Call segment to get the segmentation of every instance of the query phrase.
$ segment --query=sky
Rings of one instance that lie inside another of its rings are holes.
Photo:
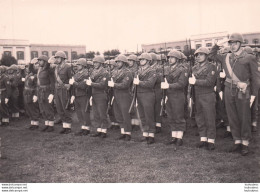
[[[61,44],[86,45],[87,51],[98,51],[102,52],[106,50],[119,49],[121,52],[141,50],[141,44],[147,44],[165,42],[177,40],[183,40],[193,35],[210,33],[228,31],[229,33],[236,32],[244,33],[247,32],[260,32],[260,0],[254,0],[247,1],[243,0],[219,0],[215,1],[211,0],[120,0],[97,0],[93,1],[87,0],[0,0],[0,39],[28,39],[30,43]]]

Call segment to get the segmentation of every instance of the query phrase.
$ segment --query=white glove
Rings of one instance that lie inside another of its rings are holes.
[[[114,83],[112,77],[110,82],[109,80],[108,83],[109,88],[110,87],[114,87]]]
[[[250,109],[255,99],[255,96],[251,95],[250,100]]]
[[[89,76],[89,79],[86,80],[86,84],[89,86],[91,86],[92,81],[91,80]]]
[[[133,82],[135,85],[139,85],[140,82],[138,74],[136,79],[135,77]]]
[[[214,86],[214,90],[216,93],[216,86]]]
[[[37,98],[38,99],[36,95],[33,96],[33,101],[34,103],[37,102]]]
[[[165,105],[167,103],[168,99],[167,95],[165,98]]]
[[[25,78],[22,78],[22,82],[26,81],[25,80]]]
[[[166,78],[164,78],[165,82],[161,82],[161,89],[169,89],[169,85]]]
[[[89,100],[90,106],[92,106],[92,95]]]
[[[29,78],[33,80],[34,78],[34,76],[32,76]]]
[[[9,100],[8,98],[5,98],[5,104],[7,104]]]
[[[74,94],[73,96],[71,96],[70,104],[71,103],[72,104],[74,102],[75,98]]]
[[[69,80],[69,84],[72,85],[73,85],[75,81],[73,77]]]
[[[223,91],[222,91],[220,92],[219,93],[220,99],[223,100]]]
[[[52,103],[54,96],[55,95],[51,94],[48,96],[49,103]]]
[[[194,85],[196,83],[196,79],[194,75],[192,73],[192,77],[189,78],[189,84]]]
[[[220,72],[220,78],[225,78],[226,76],[225,71],[224,73],[224,69],[223,72]]]

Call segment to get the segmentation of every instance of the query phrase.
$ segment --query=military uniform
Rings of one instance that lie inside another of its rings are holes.
[[[243,51],[238,56],[233,53],[221,54],[217,54],[219,47],[216,45],[212,48],[211,53],[215,60],[221,62],[224,70],[226,74],[225,87],[225,101],[228,118],[233,138],[237,146],[236,151],[241,143],[243,147],[248,146],[251,135],[251,122],[250,99],[250,95],[256,96],[258,91],[259,83],[259,73],[257,67],[257,63],[256,58],[252,55],[250,55]],[[237,87],[240,82],[246,84],[246,88],[244,92],[238,89]],[[247,149],[244,155],[248,153]],[[237,76],[236,80],[234,76]],[[242,152],[243,155],[243,149]]]
[[[39,124],[39,116],[40,118],[39,106],[38,102],[33,102],[33,96],[37,95],[37,75],[32,72],[29,72],[25,77],[23,93],[24,104],[25,110],[28,116],[30,117],[31,121],[31,125],[30,129],[34,129],[38,128]]]
[[[108,105],[107,92],[106,94],[107,89],[108,73],[106,69],[101,66],[100,65],[99,69],[94,69],[90,77],[92,81],[91,85],[92,89],[92,95],[93,99],[92,103],[93,117],[94,115],[93,125],[97,130],[97,134],[92,136],[100,136],[102,132],[102,137],[106,137],[107,129],[109,125],[109,123],[107,117],[107,109]]]
[[[81,125],[81,133],[80,131],[78,135],[85,135],[89,134],[90,130],[91,121],[90,120],[90,110],[88,109],[90,96],[91,96],[91,87],[88,87],[85,82],[84,79],[87,79],[89,76],[87,69],[82,69],[82,70],[76,73],[73,77],[75,81],[73,84],[73,94],[75,97],[75,110],[79,121]]]
[[[148,140],[148,137],[154,138],[155,128],[155,107],[154,109],[155,101],[155,97],[154,86],[157,79],[156,77],[156,73],[155,69],[154,69],[149,66],[144,66],[146,67],[139,67],[138,74],[140,81],[139,85],[137,87],[137,94],[138,110],[140,114],[140,117],[143,129],[142,132],[143,132],[143,136],[147,138]]]
[[[129,109],[131,104],[130,86],[133,80],[133,75],[132,77],[131,71],[124,67],[120,69],[116,70],[112,77],[113,80],[115,84],[114,85],[114,101],[113,106],[115,114],[115,116],[120,125],[122,137],[123,138],[124,138],[126,134],[128,138],[132,131],[131,118],[130,114],[128,112]]]
[[[183,133],[186,129],[186,122],[184,116],[185,95],[184,92],[186,86],[187,88],[188,80],[188,74],[187,69],[180,63],[166,68],[166,77],[167,81],[169,84],[169,89],[167,89],[167,94],[168,100],[166,104],[168,115],[169,116],[167,116],[169,120],[168,122],[172,132],[172,136],[175,143],[176,138],[177,139],[182,139]]]
[[[37,94],[40,111],[45,121],[45,126],[43,130],[41,131],[53,131],[54,121],[54,111],[53,106],[49,101],[48,99],[49,95],[54,93],[54,83],[55,79],[54,78],[54,74],[53,69],[50,69],[50,67],[45,66],[39,68],[37,74]]]
[[[9,113],[8,106],[5,101],[5,100],[9,98],[8,91],[7,92],[8,87],[7,82],[8,81],[7,77],[4,73],[4,69],[3,66],[0,66],[1,67],[0,86],[0,97],[1,101],[0,106],[0,113],[1,125],[8,125],[9,123]]]
[[[205,63],[201,64],[196,64],[192,69],[194,75],[196,79],[195,88],[195,98],[196,98],[195,102],[196,110],[195,117],[198,128],[199,133],[201,140],[202,143],[206,145],[208,143],[214,144],[215,143],[216,133],[215,121],[216,111],[215,106],[216,102],[216,98],[214,92],[214,88],[216,80],[216,68],[213,64],[206,61]],[[202,147],[201,145],[198,147]]]
[[[55,69],[55,79],[56,77],[55,86],[55,94],[54,99],[55,97],[56,108],[59,115],[60,116],[63,123],[63,129],[60,133],[66,133],[70,132],[71,128],[72,118],[70,113],[68,109],[66,109],[66,104],[67,106],[70,101],[70,90],[69,79],[71,79],[72,75],[72,70],[70,65],[65,63],[64,63],[57,65]]]
[[[6,89],[10,92],[8,94],[9,96],[9,100],[8,104],[11,112],[12,113],[12,117],[15,119],[19,118],[19,114],[18,99],[19,93],[18,86],[21,80],[21,78],[17,72],[17,67],[14,63],[13,65],[9,67],[8,71],[11,70],[13,70],[13,73],[8,73],[7,78],[8,76],[7,85],[10,88]]]

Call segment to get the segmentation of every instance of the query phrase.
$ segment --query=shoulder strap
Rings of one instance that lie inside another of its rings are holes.
[[[226,57],[226,64],[228,72],[232,80],[237,82],[240,81],[239,79],[235,74],[232,69],[229,61],[230,55],[230,53],[228,53]],[[236,63],[236,60],[235,61]]]
[[[58,82],[58,83],[62,85],[63,84],[64,84],[60,78],[58,74],[58,67],[56,67],[55,70],[55,75]]]

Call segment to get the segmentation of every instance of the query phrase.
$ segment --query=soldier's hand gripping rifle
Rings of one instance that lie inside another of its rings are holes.
[[[162,94],[161,103],[160,116],[163,117],[167,117],[166,106],[166,89],[162,89]],[[165,55],[166,56],[165,61],[164,63],[162,60],[162,75],[164,81],[165,78],[165,70],[164,66],[167,62],[167,56]],[[166,51],[166,46],[165,49],[165,54],[167,54]],[[161,57],[161,61],[162,59],[162,55],[160,55]]]
[[[188,87],[187,98],[188,102],[189,116],[191,118],[195,110],[195,90],[194,85],[190,85],[189,83]],[[190,63],[189,69],[190,67],[189,72],[189,77],[192,77],[192,68],[194,65],[194,55],[192,54],[191,45],[190,38],[189,40],[189,65]],[[187,39],[186,42],[187,44]]]
[[[112,108],[114,97],[113,93],[113,89],[114,88],[110,87],[109,86],[107,94],[108,98],[108,102],[107,113],[108,115],[112,115],[113,113]],[[111,68],[110,61],[108,61],[109,73],[109,80],[110,78],[112,82],[113,81],[111,72]]]

